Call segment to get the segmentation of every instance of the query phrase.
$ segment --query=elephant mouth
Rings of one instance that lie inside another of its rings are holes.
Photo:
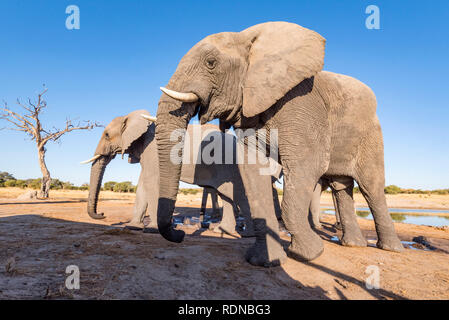
[[[214,119],[218,119],[222,120],[231,125],[233,125],[239,122],[241,118],[241,106],[237,105],[230,110],[226,110],[222,112],[217,114],[209,108],[209,105],[205,106],[203,105],[199,105],[198,116],[199,122],[203,125],[210,121]]]

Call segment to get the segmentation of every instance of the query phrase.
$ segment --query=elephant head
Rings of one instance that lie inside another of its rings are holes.
[[[181,60],[166,88],[160,88],[164,92],[159,102],[156,126],[160,175],[160,190],[158,206],[158,231],[168,240],[175,242],[182,242],[184,235],[183,231],[173,229],[171,223],[182,165],[170,162],[170,154],[174,145],[180,143],[169,138],[174,130],[186,128],[191,118],[197,113],[202,124],[217,118],[223,123],[237,127],[250,127],[257,123],[259,115],[273,105],[289,91],[305,79],[312,77],[323,68],[325,39],[315,32],[292,23],[282,22],[269,22],[254,26],[240,32],[227,32],[210,35],[195,45]]]
[[[150,120],[155,121],[156,119],[151,117],[146,110],[137,110],[125,116],[118,117],[112,120],[110,124],[105,129],[97,146],[94,157],[81,163],[87,163],[92,162],[88,202],[88,212],[89,216],[95,219],[102,219],[106,216],[97,213],[97,204],[103,176],[107,165],[119,153],[123,154],[126,153],[130,154],[129,162],[137,162],[142,150],[142,144],[135,142],[152,128],[154,137],[154,126]]]

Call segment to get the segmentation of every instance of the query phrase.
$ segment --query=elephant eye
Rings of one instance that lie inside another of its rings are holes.
[[[206,61],[206,66],[210,69],[214,69],[216,65],[217,62],[215,58],[208,58]]]
[[[105,136],[106,137],[104,138],[109,139],[109,137],[110,137],[108,133],[106,131]]]

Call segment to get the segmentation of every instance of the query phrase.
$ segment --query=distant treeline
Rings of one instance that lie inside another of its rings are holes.
[[[411,189],[404,189],[399,187],[395,185],[390,185],[386,187],[385,186],[384,192],[387,194],[434,194],[445,195],[449,194],[449,189],[439,189],[431,190]]]
[[[41,186],[42,178],[36,179],[28,179],[24,180],[20,179],[15,179],[12,175],[7,172],[0,172],[0,187],[18,187],[23,189],[28,188],[39,190]],[[136,191],[136,187],[130,181],[120,182],[109,181],[104,183],[102,190],[107,190],[116,192],[135,193]],[[80,186],[76,186],[70,182],[65,182],[58,179],[52,179],[50,189],[53,190],[89,190],[89,186],[86,182]]]
[[[36,190],[40,189],[42,179],[25,179],[27,180],[15,179],[12,175],[7,172],[0,172],[0,187],[15,187],[36,189]],[[385,186],[385,194],[430,194],[449,195],[449,189],[424,190],[418,189],[404,189],[394,185]],[[102,190],[124,193],[135,193],[137,188],[130,181],[120,182],[110,181],[104,183]],[[75,186],[74,183],[61,181],[57,179],[52,179],[50,189],[55,190],[89,190],[89,185],[85,183],[80,186]],[[182,189],[180,188],[178,193],[186,194],[196,194],[202,189],[192,188],[186,188]],[[360,193],[359,187],[354,187],[354,193]],[[277,189],[279,195],[283,194],[282,189]],[[330,192],[330,189],[329,189],[324,192]]]

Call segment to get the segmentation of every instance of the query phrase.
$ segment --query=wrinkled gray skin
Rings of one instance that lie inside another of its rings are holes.
[[[325,41],[319,34],[294,24],[283,22],[270,22],[254,26],[240,32],[225,32],[208,36],[193,47],[182,59],[166,87],[177,92],[194,93],[200,100],[193,102],[184,102],[164,94],[160,98],[157,116],[156,131],[160,168],[160,196],[158,206],[158,227],[161,235],[171,242],[182,242],[184,232],[172,228],[171,223],[182,165],[170,162],[170,152],[175,142],[169,140],[172,130],[186,127],[192,117],[197,114],[203,124],[215,118],[236,128],[277,129],[279,155],[284,175],[284,192],[282,204],[282,218],[292,237],[288,252],[291,257],[300,260],[313,260],[323,253],[323,241],[312,229],[308,220],[309,207],[314,189],[320,177],[349,177],[356,180],[373,214],[378,237],[377,248],[395,251],[403,250],[388,212],[384,192],[384,159],[382,133],[376,113],[376,99],[372,91],[361,82],[348,76],[322,71]],[[278,222],[275,215],[271,193],[271,177],[261,176],[254,165],[240,164],[239,168],[247,191],[256,234],[255,244],[246,252],[246,259],[253,265],[272,266],[286,261],[286,254],[281,245],[278,232]],[[342,244],[357,246],[367,244],[355,220],[352,187],[341,184],[335,195],[339,208],[343,230]],[[256,188],[262,192],[254,192]]]
[[[334,227],[339,230],[342,230],[340,219],[339,209],[336,200],[335,194],[336,190],[333,189],[333,186],[329,180],[325,178],[321,178],[318,182],[313,192],[312,200],[310,206],[310,216],[311,224],[313,228],[318,230],[322,229],[321,220],[320,222],[321,215],[320,200],[322,191],[324,191],[328,188],[331,187],[333,202],[335,210],[336,220]]]
[[[115,118],[105,129],[96,150],[94,155],[102,155],[92,164],[88,208],[88,214],[95,219],[104,218],[103,214],[97,214],[97,205],[99,192],[105,167],[116,154],[125,153],[129,154],[129,163],[140,163],[142,168],[137,187],[136,198],[133,211],[133,217],[127,227],[133,229],[140,229],[144,228],[143,219],[148,209],[150,223],[145,231],[150,232],[157,229],[156,217],[159,187],[159,169],[156,145],[154,138],[154,124],[141,117],[142,114],[149,115],[146,110],[137,110],[125,116]],[[254,233],[247,200],[244,192],[243,185],[237,165],[197,164],[188,164],[184,163],[182,169],[181,180],[187,183],[199,185],[216,191],[223,201],[223,214],[221,222],[213,231],[230,233],[235,232],[236,224],[234,214],[235,205],[239,208],[241,213],[245,218],[245,230],[241,232],[241,236],[253,236]],[[206,136],[200,148],[216,143],[216,148],[222,148],[214,141],[209,143],[211,134],[216,134],[225,137],[233,137],[219,131],[217,126],[207,125],[201,127],[211,132]],[[191,154],[198,153],[198,149],[191,144]],[[193,125],[189,127],[190,134],[193,127],[198,125]]]

